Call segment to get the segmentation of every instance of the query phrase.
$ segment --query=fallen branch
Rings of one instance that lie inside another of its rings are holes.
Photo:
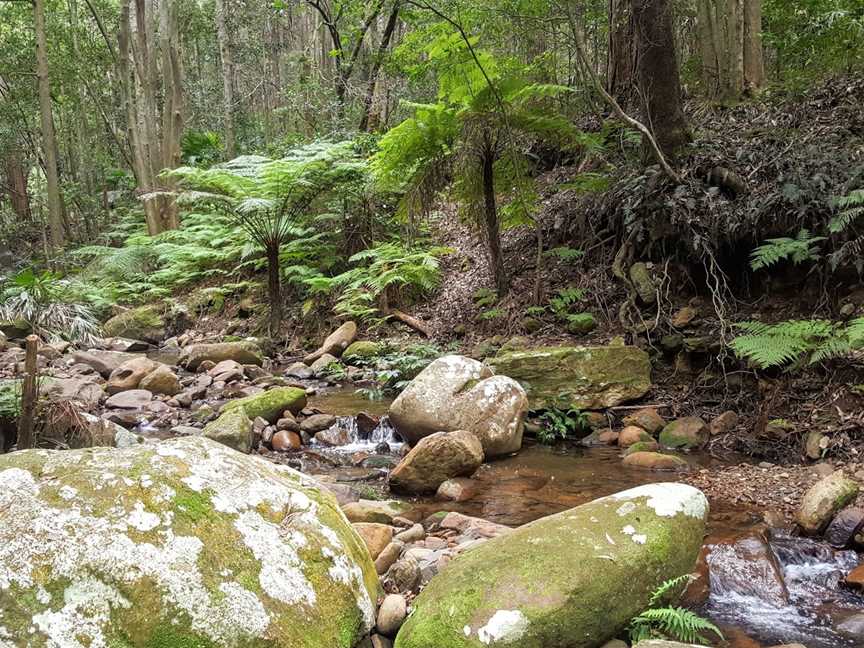
[[[432,329],[427,324],[420,320],[397,309],[390,309],[388,313],[388,317],[392,317],[405,324],[426,337],[432,337],[433,333]]]

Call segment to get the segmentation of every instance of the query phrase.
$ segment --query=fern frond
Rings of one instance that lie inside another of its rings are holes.
[[[758,247],[752,252],[750,265],[753,270],[758,270],[769,267],[783,260],[790,260],[797,265],[803,262],[818,259],[818,248],[814,247],[816,243],[825,240],[825,237],[812,236],[808,230],[802,229],[794,239],[786,237],[769,239],[762,245]]]
[[[711,632],[721,639],[723,638],[722,632],[712,623],[689,610],[679,607],[659,608],[646,610],[633,620],[634,625],[645,625],[656,630],[663,635],[685,643],[695,643],[706,645],[711,643],[702,633]]]

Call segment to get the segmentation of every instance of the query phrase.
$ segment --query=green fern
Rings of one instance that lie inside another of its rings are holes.
[[[690,579],[688,573],[678,577],[665,581],[651,595],[647,609],[632,619],[628,627],[631,642],[634,646],[641,641],[654,638],[671,639],[686,643],[706,645],[710,643],[703,633],[713,633],[722,640],[723,636],[721,632],[714,624],[691,611],[684,608],[671,606],[659,607],[667,601],[679,595]]]
[[[795,367],[807,362],[811,364],[849,355],[854,351],[864,347],[864,318],[858,318],[844,325],[826,320],[791,320],[771,325],[758,322],[741,322],[735,326],[744,333],[732,340],[731,347],[739,357],[748,359],[762,369],[789,366]]]
[[[859,189],[852,192],[846,196],[839,198],[834,202],[839,211],[838,215],[829,222],[829,231],[832,233],[839,233],[844,231],[864,213],[864,189]]]
[[[762,245],[753,250],[750,263],[752,270],[764,269],[784,260],[790,260],[797,265],[803,262],[817,260],[819,256],[815,244],[824,240],[825,237],[812,236],[808,230],[802,229],[794,239],[786,237],[769,239]]]
[[[544,252],[544,255],[556,257],[561,260],[567,262],[578,260],[584,256],[584,250],[567,247],[556,247]]]

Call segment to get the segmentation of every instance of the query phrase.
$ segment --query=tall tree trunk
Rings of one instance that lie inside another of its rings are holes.
[[[498,217],[494,183],[494,166],[495,156],[491,147],[487,147],[481,159],[484,202],[484,226],[490,269],[494,279],[499,296],[505,295],[509,289],[506,273],[504,269],[501,250],[499,221]]]
[[[228,28],[225,4],[227,0],[215,0],[215,16],[221,63],[223,92],[223,115],[225,146],[228,158],[233,159],[236,155],[236,145],[234,119],[234,64],[230,32]]]
[[[269,316],[269,332],[272,337],[278,335],[282,321],[282,303],[280,273],[279,250],[278,246],[274,249],[267,250],[268,274],[268,297],[270,309]]]
[[[632,101],[634,82],[634,50],[633,46],[634,28],[629,4],[629,0],[609,0],[608,16],[609,20],[608,55],[607,63],[606,86],[608,93],[615,98],[625,110],[631,105]]]
[[[744,0],[744,44],[743,57],[744,87],[747,92],[756,93],[764,87],[765,79],[762,33],[762,0]]]
[[[367,86],[367,90],[364,100],[363,113],[359,127],[362,132],[371,131],[378,127],[379,119],[376,115],[372,116],[372,110],[379,73],[397,23],[402,0],[396,0],[393,6],[380,41],[379,46],[370,70]]]
[[[62,206],[59,183],[57,144],[54,128],[48,64],[45,18],[45,0],[34,0],[34,9],[38,87],[44,163],[47,187],[48,216],[51,246],[55,248],[62,247],[64,240]]]
[[[726,22],[727,56],[728,73],[725,94],[727,98],[735,99],[742,95],[744,87],[744,37],[743,0],[727,0]]]
[[[669,0],[631,0],[635,37],[638,88],[642,105],[643,117],[653,134],[659,148],[667,158],[673,159],[690,138],[682,105],[682,96],[673,30],[672,8]],[[648,146],[643,141],[646,158],[652,154]]]
[[[697,0],[697,22],[701,63],[701,75],[703,90],[708,97],[718,96],[723,85],[721,74],[723,67],[723,59],[724,45],[718,27],[716,0]]]
[[[6,192],[9,198],[13,213],[20,219],[27,220],[31,218],[29,197],[27,187],[27,170],[22,162],[19,151],[12,149],[6,151],[4,169],[7,183]]]

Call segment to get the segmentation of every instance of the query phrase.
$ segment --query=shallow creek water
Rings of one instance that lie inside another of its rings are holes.
[[[843,588],[842,577],[859,562],[855,552],[836,552],[823,543],[767,531],[761,523],[761,512],[712,501],[705,555],[709,567],[710,595],[700,611],[723,629],[729,646],[748,648],[798,642],[810,648],[864,647],[864,598]],[[414,519],[443,510],[453,510],[515,527],[613,493],[646,483],[676,480],[675,473],[654,472],[622,466],[617,448],[545,447],[527,439],[519,454],[484,464],[474,476],[479,485],[471,500],[460,503],[436,501],[432,498],[411,498]],[[361,411],[380,416],[387,414],[388,401],[368,401],[347,388],[320,394],[311,400],[310,406],[341,417],[350,417]],[[336,451],[374,453],[377,442],[388,440],[395,452],[399,445],[385,419],[370,439],[357,438],[352,444]],[[695,470],[720,465],[707,456],[691,455],[687,457]],[[356,481],[357,471],[343,468],[346,481]]]

